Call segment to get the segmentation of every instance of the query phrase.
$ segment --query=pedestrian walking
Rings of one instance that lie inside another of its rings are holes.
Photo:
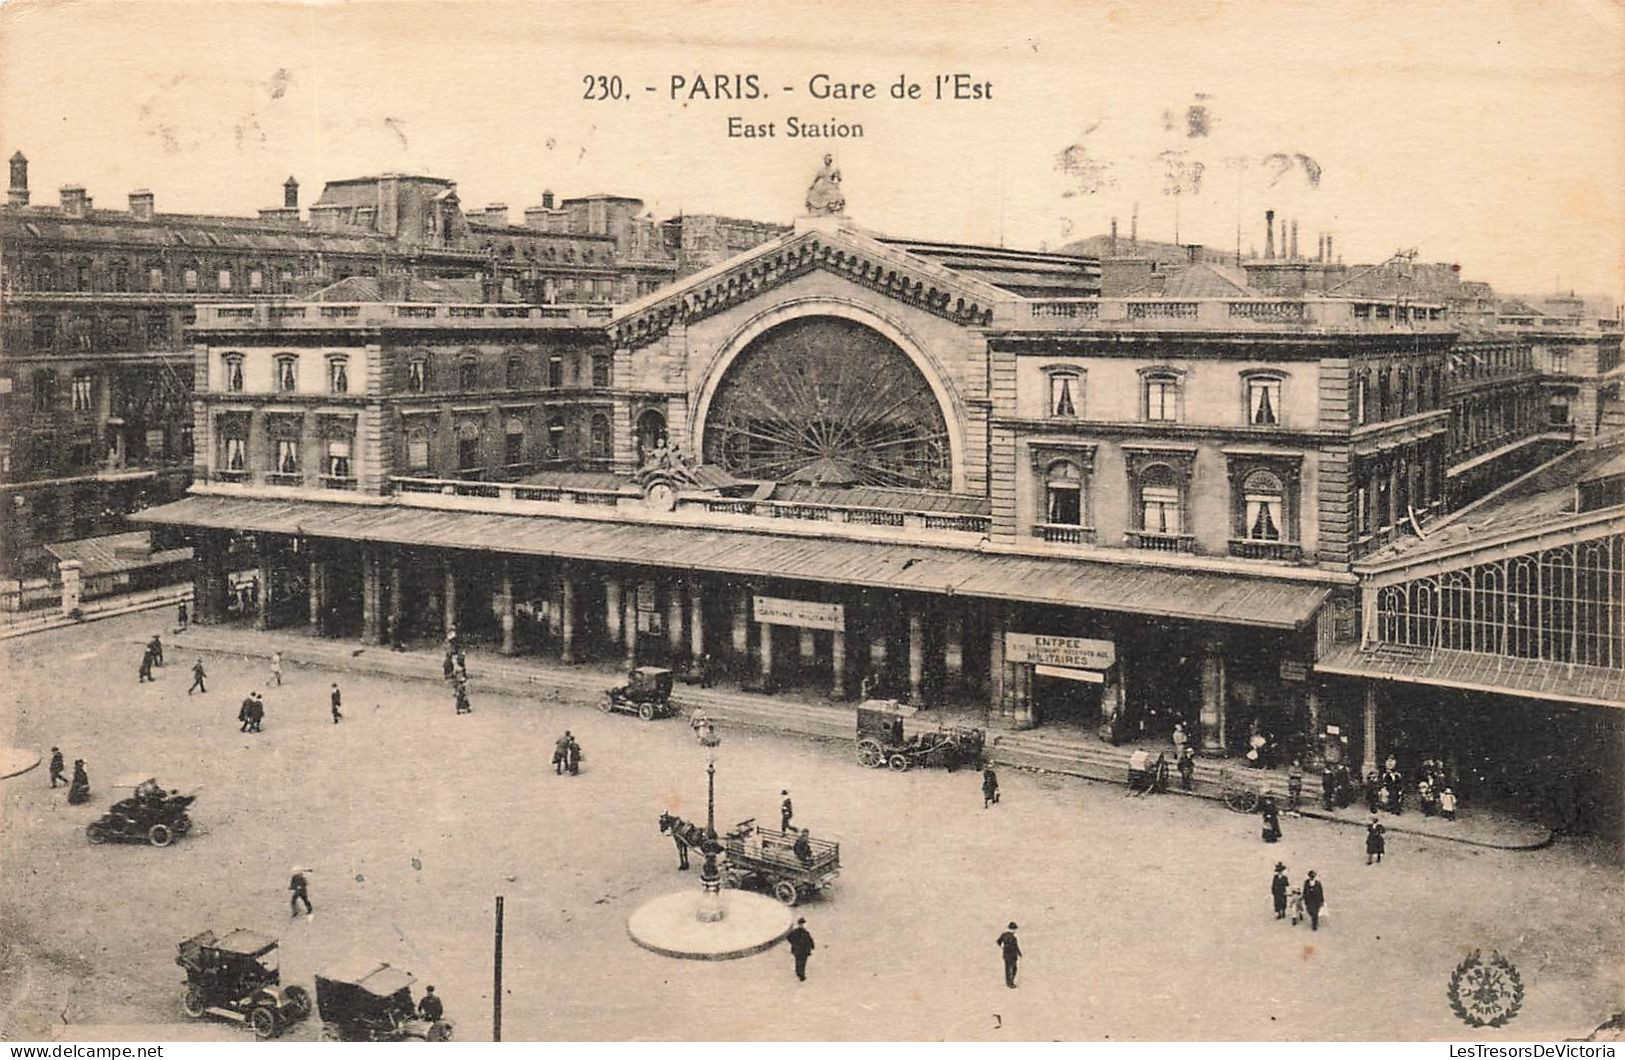
[[[583,757],[581,747],[574,737],[570,734],[566,748],[567,769],[571,776],[579,774],[580,763]]]
[[[1303,896],[1303,889],[1299,886],[1291,886],[1288,893],[1288,902],[1290,914],[1290,926],[1295,927],[1307,917]]]
[[[154,660],[152,649],[150,643],[144,650],[143,656],[138,673],[138,683],[141,683],[154,680],[152,671]]]
[[[64,785],[69,783],[64,775],[65,769],[65,763],[63,753],[54,745],[51,749],[51,757],[49,765],[50,779],[50,786],[53,790],[60,783]]]
[[[282,684],[282,653],[278,650],[272,652],[270,658],[270,677],[279,688]]]
[[[1177,721],[1174,726],[1171,737],[1175,753],[1175,760],[1180,761],[1188,742],[1188,735],[1183,721]]]
[[[184,601],[178,604],[177,617],[178,631],[185,631],[189,625],[189,614],[187,605]]]
[[[1265,843],[1274,843],[1279,841],[1283,835],[1279,819],[1279,812],[1273,796],[1265,795],[1258,806],[1262,822],[1261,837]]]
[[[998,802],[1000,797],[998,777],[993,767],[989,765],[984,768],[982,776],[982,790],[984,798],[984,809]]]
[[[1287,909],[1290,884],[1284,863],[1276,862],[1274,873],[1271,883],[1272,901],[1276,920],[1285,918]]]
[[[249,717],[249,724],[248,731],[252,733],[261,733],[265,712],[265,707],[263,699],[260,693],[256,691],[253,695],[251,704],[248,711]]]
[[[798,918],[796,925],[786,937],[794,959],[795,973],[799,981],[805,981],[807,961],[815,947],[815,943],[811,934],[806,928],[806,918]]]
[[[455,713],[459,715],[471,713],[472,709],[467,690],[467,682],[460,678],[454,683],[454,703]]]
[[[1312,870],[1307,873],[1302,893],[1302,901],[1309,918],[1312,930],[1318,931],[1318,922],[1325,905],[1325,896],[1322,883],[1316,876],[1316,872]]]
[[[1008,924],[1006,931],[999,936],[995,943],[1001,948],[1004,968],[1005,981],[1008,988],[1015,988],[1019,961],[1022,953],[1016,934],[1019,926],[1013,921]]]
[[[1299,817],[1303,791],[1303,774],[1301,763],[1298,759],[1293,759],[1288,775],[1288,814],[1295,817]]]
[[[83,759],[76,759],[74,763],[73,776],[67,796],[67,801],[71,804],[81,804],[88,801],[91,793],[90,784]]]
[[[573,739],[570,731],[566,730],[563,736],[556,741],[552,759],[556,775],[563,775],[568,759],[568,748]]]
[[[702,653],[697,663],[701,689],[708,689],[713,687],[715,682],[714,667],[714,659],[710,653]]]
[[[153,657],[153,664],[158,667],[162,667],[164,664],[163,646],[159,635],[155,634],[148,645]]]
[[[313,908],[308,896],[308,884],[306,875],[310,870],[294,866],[288,888],[290,892],[290,916],[299,916],[298,904],[302,902],[304,906],[307,919],[313,915]]]
[[[1385,827],[1374,813],[1367,827],[1365,843],[1367,858],[1367,864],[1381,863],[1385,849]]]
[[[342,700],[340,689],[336,682],[331,685],[330,702],[330,706],[333,723],[338,724],[343,716],[341,712]]]
[[[206,673],[202,658],[198,657],[192,668],[193,679],[188,689],[188,696],[195,692],[207,692],[205,683]]]
[[[240,732],[248,732],[254,707],[254,697],[251,693],[241,703],[238,719],[240,723]]]
[[[1441,792],[1439,796],[1439,807],[1441,816],[1447,821],[1455,821],[1457,812],[1457,798],[1452,788],[1447,786]]]
[[[1177,763],[1177,767],[1181,778],[1181,790],[1187,792],[1192,791],[1195,765],[1194,760],[1194,751],[1187,745],[1182,750]]]
[[[781,831],[790,831],[793,815],[793,806],[789,791],[781,790],[782,799],[781,804]]]
[[[1376,772],[1371,772],[1366,775],[1364,783],[1364,792],[1369,812],[1374,815],[1378,812],[1381,807],[1384,796],[1381,781]]]
[[[1337,772],[1330,766],[1325,766],[1322,772],[1322,805],[1324,811],[1331,811],[1337,795]]]

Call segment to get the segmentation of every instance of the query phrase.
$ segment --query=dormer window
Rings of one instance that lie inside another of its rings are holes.
[[[244,357],[239,353],[223,355],[224,388],[227,392],[238,393],[243,392],[245,388],[244,367]]]
[[[1067,419],[1074,419],[1078,417],[1081,397],[1081,382],[1079,374],[1073,371],[1051,371],[1048,375],[1048,403],[1047,414],[1050,418]]]
[[[276,390],[281,393],[293,393],[297,391],[297,358],[292,355],[278,355],[275,361],[275,368]]]
[[[1282,380],[1279,376],[1263,375],[1252,375],[1245,378],[1246,412],[1248,425],[1258,427],[1275,427],[1281,424],[1281,408]]]

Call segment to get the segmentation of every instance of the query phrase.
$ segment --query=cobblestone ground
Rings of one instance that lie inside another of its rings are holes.
[[[410,969],[442,995],[463,1039],[489,1037],[492,896],[507,896],[505,1039],[1194,1039],[1545,1038],[1583,1035],[1620,1008],[1622,899],[1615,853],[1573,844],[1518,854],[1392,835],[1386,863],[1368,869],[1357,829],[1288,818],[1282,844],[1262,845],[1255,821],[1196,800],[1132,799],[1113,786],[1006,772],[1002,805],[983,811],[975,773],[864,771],[844,746],[725,731],[719,759],[719,823],[755,816],[775,824],[780,787],[794,792],[797,823],[841,842],[844,873],[830,893],[801,907],[818,942],[806,984],[796,983],[784,948],[716,965],[675,961],[639,950],[625,935],[626,916],[650,896],[698,884],[655,828],[660,810],[704,818],[704,755],[680,720],[648,723],[571,703],[482,695],[474,681],[474,715],[458,718],[441,686],[291,667],[277,689],[262,664],[210,657],[208,695],[186,695],[191,659],[170,658],[155,684],[137,685],[138,641],[162,625],[151,613],[8,642],[0,740],[86,758],[97,794],[89,806],[69,807],[40,770],[0,783],[0,1037],[72,1036],[64,1024],[151,1025],[152,1036],[247,1037],[230,1023],[183,1028],[174,944],[201,929],[254,928],[282,937],[284,981],[308,983],[323,966],[360,951]],[[83,827],[116,798],[111,780],[156,774],[167,786],[201,786],[194,833],[169,848],[89,845]],[[1502,1031],[1469,1031],[1445,1000],[1451,969],[1472,949],[1499,950],[1516,964],[1527,989],[1521,1013]],[[1299,878],[1312,867],[1325,879],[1329,912],[1319,933],[1272,920],[1267,885],[1277,857]],[[1004,988],[995,937],[1014,918],[1027,953],[1017,991]],[[547,762],[553,739],[569,727],[587,752],[581,777],[556,778]],[[314,919],[289,918],[285,886],[292,863],[310,866]],[[237,703],[257,687],[269,703],[263,735],[238,733]],[[336,727],[327,716],[328,683],[338,677],[348,716]]]

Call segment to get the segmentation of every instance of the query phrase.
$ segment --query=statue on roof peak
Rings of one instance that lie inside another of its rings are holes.
[[[825,154],[822,166],[815,176],[807,192],[805,206],[808,215],[842,215],[846,204],[841,185],[842,178],[839,168],[835,165],[832,154]]]

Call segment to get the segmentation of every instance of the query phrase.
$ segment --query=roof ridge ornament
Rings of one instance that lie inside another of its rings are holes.
[[[807,216],[844,216],[846,203],[842,186],[842,176],[831,154],[824,154],[823,164],[816,174],[806,194],[805,205]]]

